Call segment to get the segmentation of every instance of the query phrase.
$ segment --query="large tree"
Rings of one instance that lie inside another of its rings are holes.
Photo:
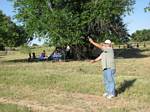
[[[30,38],[22,26],[18,26],[14,23],[11,21],[10,17],[9,17],[2,13],[4,12],[0,11],[0,45],[3,46],[7,46],[11,47],[16,46],[14,47],[19,46],[27,42]]]
[[[15,3],[15,7],[17,11],[17,13],[16,18],[25,25],[24,26],[26,30],[31,36],[34,34],[42,35],[49,34],[49,42],[54,45],[63,45],[70,44],[68,45],[78,44],[82,44],[82,42],[79,37],[82,35],[92,35],[96,40],[101,41],[106,40],[104,39],[109,38],[114,41],[118,42],[126,40],[128,37],[126,26],[123,22],[122,17],[126,14],[131,12],[132,11],[132,7],[134,3],[134,0],[13,0]]]

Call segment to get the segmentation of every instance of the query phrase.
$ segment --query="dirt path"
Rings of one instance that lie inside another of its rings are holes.
[[[46,106],[43,106],[43,105],[36,102],[30,101],[20,100],[20,101],[3,98],[0,98],[0,103],[5,104],[15,104],[19,106],[27,107],[28,108],[34,112],[57,112],[55,111],[60,112],[84,112],[83,110],[79,108],[80,109],[76,108],[63,105],[58,105],[54,104]]]
[[[27,100],[21,100],[4,98],[0,98],[0,103],[5,104],[15,104],[19,106],[27,107],[34,112],[102,112],[100,111],[105,112],[109,110],[109,112],[113,109],[125,109],[130,110],[130,112],[150,112],[150,106],[147,104],[142,104],[136,101],[126,100],[120,97],[115,98],[111,100],[106,99],[106,98],[94,95],[83,94],[77,93],[72,93],[74,94],[69,94],[68,98],[72,98],[73,102],[72,101],[67,104],[59,103],[61,102],[56,103],[52,103],[46,104],[32,100],[33,101]],[[68,95],[67,93],[66,95]],[[116,110],[118,111],[120,110]],[[127,110],[123,110],[125,111]]]
[[[68,104],[70,105],[62,104],[46,104],[46,105],[36,101],[23,100],[11,99],[4,98],[0,98],[0,103],[5,104],[15,104],[19,106],[24,106],[29,108],[34,112],[88,112],[97,112],[102,109],[105,108],[109,109],[110,108],[123,108],[128,107],[126,106],[130,103],[122,99],[118,98],[114,98],[113,100],[109,100],[103,97],[92,95],[76,93],[77,94],[73,93],[71,94],[66,94],[68,98],[74,99],[72,100],[76,102],[72,102],[75,104]]]

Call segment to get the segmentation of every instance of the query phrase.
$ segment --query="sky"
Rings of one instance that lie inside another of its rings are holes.
[[[130,34],[131,34],[137,30],[146,29],[150,29],[150,12],[146,12],[145,13],[144,8],[148,6],[148,4],[150,1],[150,0],[136,0],[136,4],[134,6],[134,12],[124,18],[124,22],[127,24],[127,28]]]
[[[12,3],[7,1],[8,0],[0,0],[0,10],[2,10],[4,14],[8,15],[6,16],[11,16],[11,17],[16,14],[15,13],[13,10],[13,4]]]
[[[126,16],[123,18],[125,24],[126,22],[127,26],[127,27],[129,34],[131,34],[137,30],[148,29],[150,29],[150,12],[145,12],[144,9],[147,5],[148,7],[148,2],[149,4],[150,0],[136,0],[136,4],[134,6],[133,14],[132,12],[131,14]],[[15,14],[15,12],[13,10],[13,5],[12,3],[7,1],[8,0],[0,0],[0,10],[2,10],[4,14],[7,14],[5,15],[13,17]],[[41,43],[42,45],[43,41],[44,40],[40,41],[37,39],[36,39],[31,43],[36,43],[40,45]]]

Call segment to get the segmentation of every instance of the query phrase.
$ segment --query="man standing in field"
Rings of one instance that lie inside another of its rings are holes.
[[[101,60],[103,73],[104,80],[105,92],[103,95],[104,96],[108,98],[108,99],[112,99],[111,98],[115,97],[115,82],[114,78],[115,72],[116,71],[115,66],[114,53],[111,42],[110,40],[106,40],[103,44],[100,44],[95,42],[90,38],[88,38],[90,43],[94,45],[96,47],[102,50],[103,51],[100,56],[96,58],[97,59],[90,61],[94,63],[95,62]]]

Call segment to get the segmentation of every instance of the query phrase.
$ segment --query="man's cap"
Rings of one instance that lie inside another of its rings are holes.
[[[111,41],[107,39],[107,41],[106,39],[104,43],[107,44],[111,44]]]

